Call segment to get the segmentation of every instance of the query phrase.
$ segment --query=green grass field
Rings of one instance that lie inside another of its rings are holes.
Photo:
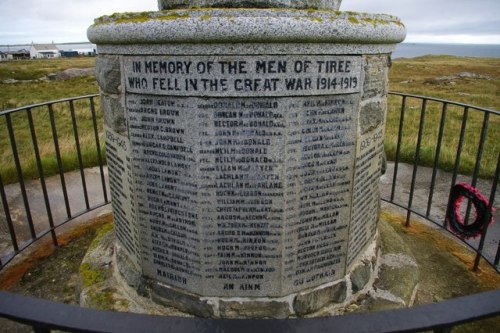
[[[500,110],[500,58],[471,58],[444,56],[427,56],[418,58],[394,60],[390,73],[390,90],[457,101],[482,107]],[[96,93],[98,89],[94,76],[82,77],[61,81],[3,83],[4,79],[37,80],[46,75],[69,68],[84,68],[94,66],[95,58],[71,58],[65,59],[35,60],[0,62],[0,111],[42,102]],[[69,106],[65,104],[54,108],[56,126],[65,172],[78,167],[78,162]],[[27,117],[25,112],[11,116],[24,177],[29,180],[38,177]],[[45,108],[34,108],[33,115],[36,132],[45,175],[55,174],[58,170],[50,128],[50,120]],[[75,102],[75,108],[84,166],[93,166],[97,164],[93,125],[88,102]],[[463,108],[449,107],[447,114],[447,120],[439,162],[442,169],[451,170],[454,164]],[[427,111],[419,164],[431,166],[434,160],[441,108],[437,103],[428,102]],[[470,112],[466,135],[466,142],[461,158],[460,173],[469,174],[473,172],[483,119],[482,113]],[[405,115],[406,122],[401,154],[403,161],[411,163],[414,159],[421,105],[419,101],[408,99]],[[488,124],[489,128],[480,173],[481,177],[491,178],[495,170],[497,157],[500,151],[500,116],[492,116]],[[5,184],[18,181],[4,116],[0,118],[0,173]],[[385,146],[389,161],[395,158],[401,99],[392,95],[389,99]],[[438,79],[444,76],[455,75],[464,72],[473,73],[473,76],[446,80]],[[102,118],[98,117],[99,130],[102,134]],[[104,151],[102,139],[100,149]]]
[[[49,101],[97,93],[98,87],[93,76],[80,77],[59,81],[21,82],[8,84],[2,82],[7,79],[26,80],[37,80],[46,75],[70,68],[86,68],[94,66],[95,58],[69,58],[65,59],[35,60],[0,62],[0,110],[4,110]],[[62,159],[63,171],[69,171],[79,167],[69,104],[54,105],[54,115]],[[58,173],[58,167],[47,107],[41,107],[32,109],[33,120],[45,176]],[[25,179],[38,179],[38,173],[28,120],[25,112],[19,112],[11,115],[20,161]],[[88,101],[76,101],[74,105],[84,167],[97,166],[96,148],[90,106]],[[18,181],[18,179],[6,124],[6,117],[0,117],[0,173],[5,184]],[[102,132],[102,117],[98,116],[97,122],[100,134]],[[104,151],[102,136],[100,151]],[[100,107],[96,99],[96,112]]]
[[[390,72],[390,90],[412,94],[439,98],[496,110],[500,110],[500,58],[475,58],[444,56],[427,56],[410,59],[398,59],[394,62]],[[446,115],[446,123],[441,151],[439,158],[439,167],[444,170],[452,170],[454,166],[463,114],[463,107],[449,106]],[[435,156],[442,104],[434,102],[428,102],[423,131],[422,147],[420,151],[420,165],[432,166]],[[460,159],[460,172],[464,174],[473,174],[483,122],[483,113],[470,110],[465,135],[465,142]],[[413,99],[408,99],[405,114],[405,123],[401,154],[402,160],[410,163],[414,160],[421,106],[421,102]],[[479,176],[485,178],[492,178],[495,171],[498,155],[500,151],[500,116],[491,116],[488,122],[488,129]],[[385,147],[389,161],[395,159],[401,103],[401,97],[390,96],[386,132]],[[456,77],[461,73],[470,73],[472,77]],[[454,76],[457,78],[441,79],[446,76]]]

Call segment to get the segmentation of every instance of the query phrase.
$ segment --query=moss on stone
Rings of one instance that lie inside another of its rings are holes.
[[[105,236],[110,232],[112,232],[114,228],[114,224],[111,222],[105,224],[97,229],[96,230],[96,234],[94,239],[90,245],[88,250],[92,250],[98,247],[102,239]]]
[[[348,21],[354,24],[360,24],[360,22],[357,18],[353,16],[349,16]]]
[[[94,289],[89,291],[87,301],[88,306],[95,309],[104,310],[114,310],[115,301],[113,295],[115,291],[113,288],[106,288],[101,290]],[[127,301],[122,300],[125,302]]]
[[[323,22],[323,18],[319,17],[309,17],[309,20],[317,22]]]
[[[82,287],[84,288],[103,282],[107,277],[107,273],[106,269],[102,268],[96,268],[92,265],[88,263],[83,263],[80,267],[79,272],[82,279]]]
[[[170,11],[163,11],[161,12],[152,12],[130,13],[116,13],[109,16],[105,16],[98,18],[94,21],[94,26],[96,25],[112,23],[118,24],[133,23],[140,23],[145,22],[151,20],[163,20],[167,21],[181,19],[186,19],[190,17],[189,12],[185,11],[180,12]]]

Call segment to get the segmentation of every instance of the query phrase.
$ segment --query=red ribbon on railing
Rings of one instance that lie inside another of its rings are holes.
[[[458,183],[452,188],[450,196],[450,203],[446,217],[450,230],[458,236],[465,239],[475,238],[481,235],[487,226],[493,222],[493,213],[495,209],[493,207],[489,208],[489,201],[480,193],[478,189],[466,183]],[[469,199],[475,209],[475,220],[470,224],[466,225],[460,214],[460,208],[462,203],[465,198]],[[486,217],[489,212],[489,218]]]

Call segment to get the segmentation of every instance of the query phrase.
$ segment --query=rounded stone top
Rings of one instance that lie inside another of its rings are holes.
[[[115,14],[96,19],[94,24],[88,29],[87,34],[90,41],[97,44],[124,45],[136,44],[211,43],[318,43],[396,44],[403,41],[406,35],[405,27],[397,17],[384,14],[372,14],[323,10],[269,9],[201,9],[172,10],[156,12]]]
[[[342,0],[158,0],[158,5],[160,10],[190,8],[284,8],[307,9],[315,9],[338,10]]]

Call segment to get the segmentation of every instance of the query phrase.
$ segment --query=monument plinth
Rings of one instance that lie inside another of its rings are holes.
[[[255,8],[210,8],[174,9],[148,13],[116,14],[98,19],[88,32],[89,39],[98,45],[97,76],[100,84],[120,270],[133,286],[149,289],[153,299],[202,316],[239,317],[285,317],[310,313],[329,303],[345,304],[365,288],[376,265],[376,230],[379,208],[379,189],[387,88],[387,72],[394,45],[404,39],[405,29],[394,16],[348,13],[322,9],[338,8],[339,1],[255,1]],[[160,8],[186,7],[187,1],[159,1]],[[207,1],[198,1],[194,6],[209,7],[227,5],[229,1]],[[253,1],[232,1],[230,7],[247,5]],[[323,10],[299,10],[287,7],[313,7]]]

